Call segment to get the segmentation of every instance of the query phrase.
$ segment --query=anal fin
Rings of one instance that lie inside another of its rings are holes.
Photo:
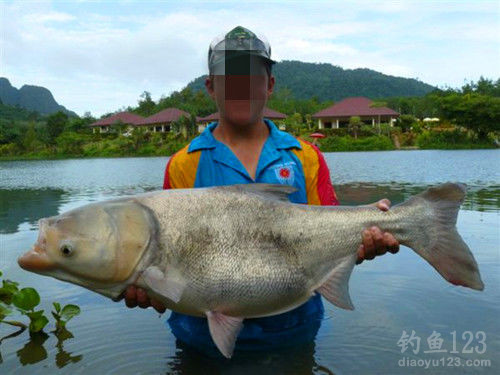
[[[215,344],[222,354],[227,358],[231,358],[235,345],[238,334],[242,328],[243,318],[228,316],[218,312],[210,311],[206,313],[208,320],[209,331]]]
[[[317,290],[323,297],[333,304],[344,309],[355,310],[349,295],[349,279],[355,264],[357,257],[356,253],[341,259],[328,275],[326,280]]]

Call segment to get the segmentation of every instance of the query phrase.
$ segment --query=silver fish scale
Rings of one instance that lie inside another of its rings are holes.
[[[155,264],[167,274],[174,269],[180,274],[186,286],[181,299],[176,306],[177,311],[201,316],[207,311],[214,310],[235,316],[255,317],[275,314],[277,310],[286,311],[306,301],[340,259],[355,253],[361,241],[361,231],[369,225],[378,225],[384,230],[391,230],[404,234],[404,227],[408,228],[401,209],[382,212],[374,207],[326,207],[298,205],[271,199],[251,193],[236,193],[222,188],[181,190],[159,193],[141,198],[140,202],[150,208],[155,214],[159,225],[160,247],[155,251],[163,251],[162,264]]]

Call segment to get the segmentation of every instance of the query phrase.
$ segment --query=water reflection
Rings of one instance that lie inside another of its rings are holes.
[[[387,198],[391,201],[393,205],[403,202],[413,195],[417,194],[434,185],[422,185],[395,183],[384,184],[376,183],[356,183],[337,185],[333,186],[342,205],[358,205],[372,203],[382,198]],[[461,208],[466,210],[470,210],[484,212],[496,212],[500,207],[500,185],[481,186],[473,185],[468,185],[465,200]]]
[[[65,328],[61,330],[57,331],[53,331],[53,332],[57,338],[57,342],[56,347],[58,351],[57,352],[55,360],[58,368],[64,368],[67,364],[72,363],[76,363],[80,361],[83,357],[83,355],[78,355],[74,356],[70,355],[73,354],[64,350],[63,345],[64,341],[74,337],[72,333]]]
[[[19,229],[19,225],[23,223],[35,224],[41,218],[56,215],[61,204],[69,200],[78,206],[96,198],[96,192],[88,191],[83,194],[78,191],[67,191],[60,189],[0,189],[0,234],[16,233]],[[389,198],[394,205],[401,202],[433,185],[420,185],[391,182],[387,183],[379,183],[360,182],[354,183],[335,185],[335,189],[342,205],[355,205],[371,203],[383,198]],[[498,210],[500,206],[500,185],[468,185],[467,190],[467,195],[462,209],[484,212]],[[136,187],[107,190],[103,196],[101,191],[96,199],[105,199],[153,191],[157,188],[136,186]]]
[[[0,346],[4,340],[6,340],[10,338],[13,338],[22,334],[26,329],[25,327],[21,327],[19,330],[9,334],[3,337],[0,337]],[[3,362],[3,359],[1,351],[0,352],[0,364],[4,363]],[[1,350],[1,345],[0,347]]]
[[[31,334],[30,336],[30,340],[25,344],[23,348],[19,349],[16,353],[20,363],[24,366],[30,364],[34,364],[43,360],[47,358],[47,352],[43,345],[50,336],[44,332],[39,333]]]
[[[150,187],[136,186],[136,187],[108,189],[103,191],[89,190],[80,191],[76,190],[48,189],[0,189],[0,234],[18,233],[20,224],[27,223],[33,228],[37,222],[41,218],[57,215],[62,204],[69,203],[69,209],[97,200],[103,200],[149,192],[157,189]]]
[[[62,198],[65,193],[62,189],[45,189],[41,190],[33,189],[21,189],[17,190],[5,189],[0,189],[0,234],[16,233],[21,223],[27,222],[34,225],[40,218],[56,215]]]
[[[254,374],[280,373],[311,374],[353,373],[354,369],[363,369],[365,373],[396,373],[400,353],[396,343],[403,329],[414,329],[426,335],[434,330],[447,331],[484,330],[488,335],[488,358],[496,357],[500,351],[498,332],[498,303],[491,303],[499,300],[498,288],[490,287],[498,284],[498,214],[500,206],[500,184],[468,181],[467,195],[459,219],[459,230],[475,254],[487,287],[483,293],[454,288],[446,283],[422,260],[409,251],[364,263],[353,274],[350,285],[356,306],[355,312],[343,312],[325,303],[325,307],[335,318],[323,322],[316,340],[306,345],[278,351],[247,353],[236,352],[231,361],[213,359],[174,341],[172,334],[164,328],[163,320],[153,319],[140,310],[132,311],[81,288],[50,279],[23,273],[14,262],[19,254],[33,244],[37,220],[90,202],[159,189],[151,177],[122,173],[123,181],[113,186],[114,176],[105,184],[76,183],[62,189],[17,188],[5,185],[0,191],[0,249],[5,255],[1,267],[10,270],[9,276],[15,279],[26,277],[25,281],[35,283],[41,294],[64,303],[76,303],[82,306],[82,314],[71,327],[76,337],[70,332],[57,336],[53,334],[29,337],[27,333],[3,340],[0,345],[0,373],[16,372],[25,365],[24,372],[57,373],[75,373],[89,371],[97,373],[117,372],[130,373],[163,373],[190,374],[197,373]],[[345,205],[355,205],[371,203],[387,196],[395,205],[439,182],[402,179],[390,175],[382,182],[352,182],[334,185],[341,203]],[[0,325],[0,336],[10,333]],[[405,369],[405,373],[417,373],[410,369]],[[357,176],[358,171],[353,169],[352,174]],[[125,158],[118,163],[128,163]],[[390,182],[393,177],[399,182]],[[27,230],[22,226],[29,223]]]
[[[201,371],[205,374],[256,374],[263,375],[268,374],[272,375],[277,374],[310,374],[314,373],[323,374],[334,374],[327,367],[317,364],[315,360],[315,343],[314,341],[298,346],[284,348],[265,352],[261,351],[249,352],[236,351],[230,360],[224,358],[218,357],[207,356],[177,340],[175,356],[168,362],[169,374],[197,374]]]
[[[45,342],[49,339],[49,335],[43,331],[41,332],[33,333],[29,333],[29,338],[23,347],[16,351],[16,355],[20,364],[23,366],[36,364],[48,358],[48,353],[44,346]],[[83,355],[77,355],[73,356],[71,352],[64,351],[63,342],[74,337],[71,332],[64,328],[65,329],[50,332],[57,338],[57,342],[55,346],[57,348],[57,352],[55,356],[55,363],[58,368],[62,368],[71,363],[78,363],[83,357]],[[4,341],[20,335],[27,329],[23,328],[17,331],[0,338],[0,344]],[[3,361],[2,355],[0,351],[0,365]]]

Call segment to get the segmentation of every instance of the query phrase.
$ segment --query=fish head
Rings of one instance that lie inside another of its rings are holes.
[[[117,286],[131,278],[140,259],[150,243],[152,231],[151,215],[145,207],[133,201],[117,201],[90,204],[67,212],[60,215],[39,220],[39,232],[37,240],[32,249],[18,259],[18,263],[23,269],[80,285],[115,299]],[[123,284],[121,291],[127,286]]]

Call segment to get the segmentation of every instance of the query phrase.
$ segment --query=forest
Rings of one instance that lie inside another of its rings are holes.
[[[129,134],[123,134],[123,124],[115,124],[109,134],[93,134],[89,125],[97,120],[88,112],[81,116],[71,116],[61,111],[45,116],[21,108],[0,103],[0,158],[5,159],[134,156],[169,156],[184,146],[198,134],[195,116],[205,116],[218,110],[211,98],[202,90],[196,91],[188,87],[154,101],[146,91],[138,99],[137,106],[120,108],[147,117],[169,107],[176,107],[191,114],[191,118],[181,118],[168,133],[150,133],[138,127]],[[470,82],[457,89],[435,89],[422,96],[404,96],[380,98],[374,101],[373,106],[386,106],[399,112],[400,116],[394,127],[384,123],[374,127],[362,123],[359,118],[351,117],[347,128],[320,130],[326,137],[318,141],[321,151],[356,151],[360,150],[427,149],[490,148],[498,147],[500,135],[500,78],[495,81],[482,77],[476,82]],[[315,141],[308,136],[317,130],[317,122],[312,119],[311,115],[334,104],[334,100],[320,100],[316,95],[309,98],[297,98],[289,88],[283,87],[274,92],[268,100],[267,106],[288,116],[284,123],[287,131],[310,141]],[[439,121],[425,122],[425,118],[437,118]],[[110,113],[101,117],[107,117],[114,113]]]

